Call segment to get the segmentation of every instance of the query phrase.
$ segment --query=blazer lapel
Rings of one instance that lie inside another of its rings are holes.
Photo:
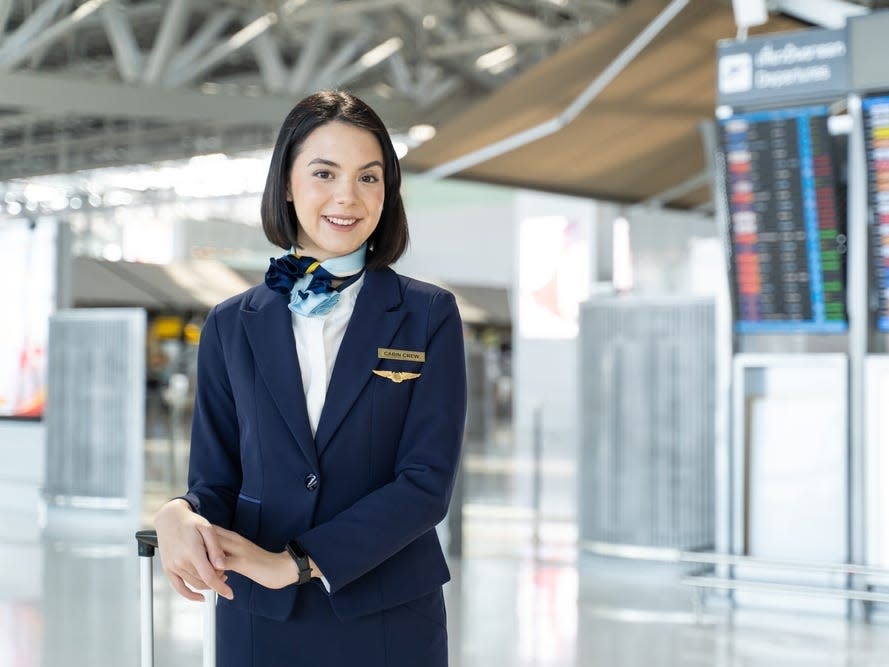
[[[317,451],[320,456],[364,387],[372,376],[372,371],[378,364],[378,347],[386,347],[393,338],[406,314],[399,306],[402,300],[397,275],[389,269],[378,271],[368,271],[338,352],[315,437]]]
[[[302,452],[317,470],[318,462],[317,455],[309,423],[301,375],[287,296],[262,287],[251,304],[255,310],[242,309],[242,319],[259,372],[273,397],[275,403]]]

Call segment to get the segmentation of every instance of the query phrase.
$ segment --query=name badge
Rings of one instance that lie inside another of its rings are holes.
[[[382,348],[378,348],[378,358],[383,359],[420,362],[425,362],[425,351],[416,351]]]

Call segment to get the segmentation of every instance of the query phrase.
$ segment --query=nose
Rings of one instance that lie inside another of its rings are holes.
[[[350,179],[341,179],[338,184],[335,194],[335,199],[338,204],[345,204],[354,202],[356,199],[356,184]]]

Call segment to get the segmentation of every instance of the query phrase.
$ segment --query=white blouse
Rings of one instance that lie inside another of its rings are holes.
[[[335,307],[328,314],[309,317],[291,313],[291,317],[311,430],[314,437],[317,429],[336,357],[342,341],[364,279],[363,273],[360,278],[343,290]]]

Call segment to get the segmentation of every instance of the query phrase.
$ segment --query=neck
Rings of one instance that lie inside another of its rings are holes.
[[[366,248],[366,242],[354,251],[345,255],[337,256],[329,256],[324,259],[311,255],[315,259],[320,262],[325,269],[335,276],[345,278],[358,272],[365,266]]]

